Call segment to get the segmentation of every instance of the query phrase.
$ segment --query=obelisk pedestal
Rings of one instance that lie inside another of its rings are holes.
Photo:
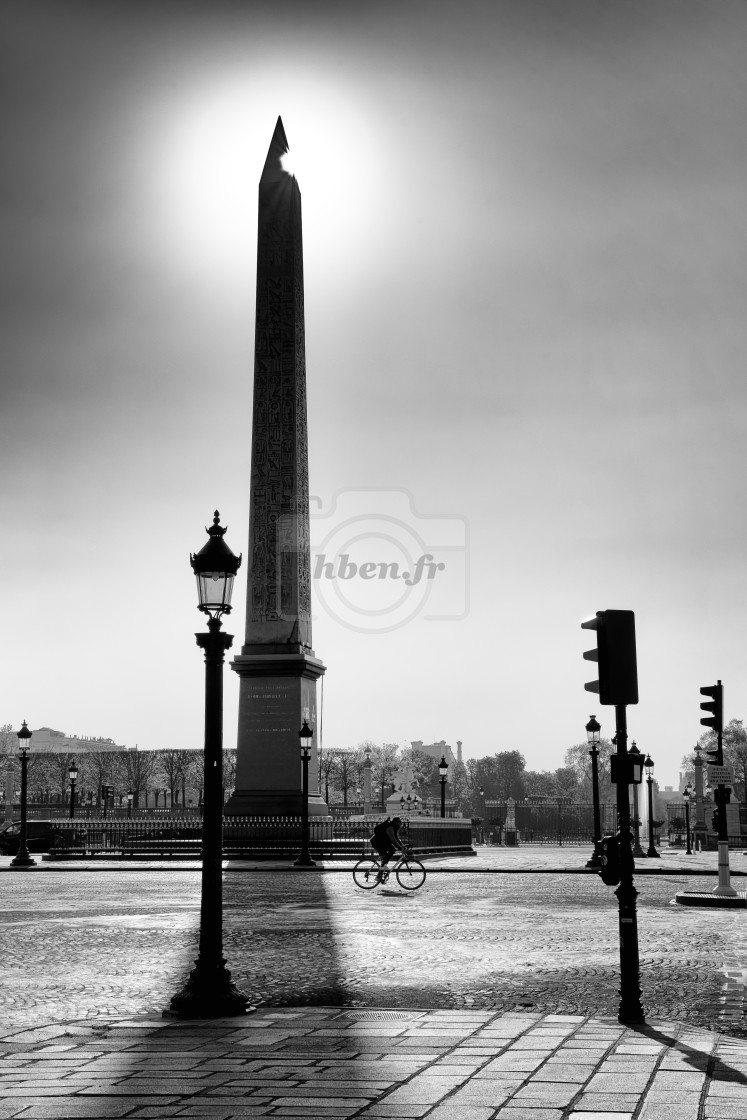
[[[255,352],[248,572],[245,643],[230,667],[240,676],[236,787],[224,810],[227,816],[295,816],[301,812],[302,772],[299,731],[306,717],[314,732],[309,770],[309,815],[328,813],[318,787],[318,726],[316,682],[326,670],[311,647],[311,609],[303,268],[300,190],[294,176],[284,170],[281,162],[289,147],[279,117],[259,184]]]

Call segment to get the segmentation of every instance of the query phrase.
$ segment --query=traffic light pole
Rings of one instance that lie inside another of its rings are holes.
[[[731,886],[728,844],[728,830],[726,805],[730,797],[727,786],[718,783],[714,793],[717,809],[718,855],[718,885],[714,888],[712,893],[719,896],[735,897],[738,892]],[[717,728],[718,764],[723,766],[723,745],[722,730]]]
[[[617,752],[619,763],[619,776],[617,784],[617,800],[621,882],[615,892],[619,905],[620,979],[618,1021],[641,1023],[645,1020],[641,997],[636,901],[638,894],[633,882],[634,862],[632,847],[627,759],[627,729],[626,706],[615,704]]]

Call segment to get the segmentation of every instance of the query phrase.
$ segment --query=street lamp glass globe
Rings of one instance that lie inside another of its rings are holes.
[[[299,732],[299,736],[302,756],[310,749],[313,736],[313,731],[309,726],[307,720],[305,719]]]
[[[230,613],[233,585],[235,576],[241,563],[241,557],[234,554],[222,538],[227,529],[219,525],[219,514],[216,509],[212,526],[206,530],[210,539],[206,545],[196,554],[189,557],[196,578],[198,593],[198,609],[216,618],[223,614]]]
[[[448,764],[445,759],[445,755],[442,754],[442,758],[438,766],[440,775],[442,779],[445,779],[448,769]]]
[[[644,765],[646,770],[647,777],[651,778],[652,776],[654,765],[653,761],[649,755],[647,755],[645,761]]]
[[[32,736],[32,732],[28,729],[26,721],[24,720],[21,728],[17,733],[19,753],[23,754],[30,748],[30,740]]]
[[[594,715],[591,715],[589,721],[586,725],[587,738],[589,745],[594,745],[599,742],[601,727]]]
[[[71,782],[77,780],[78,774],[78,770],[77,765],[75,760],[73,760],[70,765],[69,770],[69,777]]]

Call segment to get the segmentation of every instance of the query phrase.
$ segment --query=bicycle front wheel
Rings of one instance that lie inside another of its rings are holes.
[[[418,860],[410,858],[400,864],[397,869],[396,874],[397,881],[402,888],[409,890],[415,890],[422,886],[425,880],[426,876],[425,868]]]
[[[369,857],[363,857],[356,865],[353,870],[353,876],[355,884],[363,889],[369,890],[375,888],[379,883],[379,873],[380,867],[379,863],[376,859]]]

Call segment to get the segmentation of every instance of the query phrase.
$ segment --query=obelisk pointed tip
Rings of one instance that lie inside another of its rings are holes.
[[[284,171],[282,164],[282,158],[289,152],[289,147],[281,117],[279,115],[268,151],[262,174],[261,180],[277,179]]]

